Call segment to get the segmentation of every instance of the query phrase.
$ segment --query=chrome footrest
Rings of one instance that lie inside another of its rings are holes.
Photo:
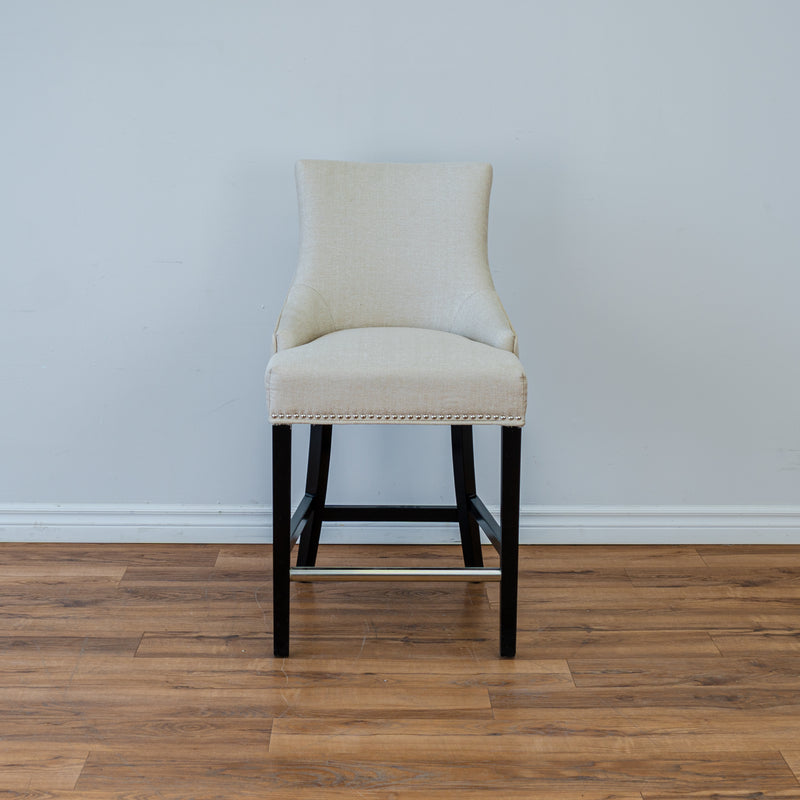
[[[328,581],[458,581],[481,582],[499,582],[501,577],[501,570],[497,568],[335,568],[310,567],[296,567],[290,569],[290,579],[299,582]]]

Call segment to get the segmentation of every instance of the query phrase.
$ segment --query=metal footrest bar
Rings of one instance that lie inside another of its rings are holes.
[[[501,570],[496,568],[343,568],[297,567],[290,570],[290,579],[299,582],[328,581],[456,581],[481,582],[496,582],[501,580]]]

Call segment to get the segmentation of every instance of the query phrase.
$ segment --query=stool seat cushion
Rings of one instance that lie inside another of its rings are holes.
[[[512,352],[445,331],[406,327],[366,327],[338,330],[321,336],[305,344],[280,350],[272,356],[265,373],[271,424],[303,423],[464,424],[524,425],[527,387],[525,374],[519,358]]]

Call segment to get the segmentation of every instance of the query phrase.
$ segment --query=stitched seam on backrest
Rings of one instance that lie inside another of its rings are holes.
[[[302,286],[309,289],[317,295],[321,299],[330,319],[332,330],[338,330],[338,327],[336,323],[331,309],[324,295],[318,290],[309,284],[302,282],[297,282],[296,286]]]
[[[450,333],[455,333],[454,329],[461,312],[468,301],[477,294],[486,290],[484,289],[477,289],[466,295],[454,313],[449,330]]]

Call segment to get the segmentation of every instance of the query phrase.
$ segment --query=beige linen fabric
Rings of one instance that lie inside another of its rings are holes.
[[[524,424],[525,376],[517,356],[517,339],[493,285],[487,258],[488,207],[492,170],[488,164],[381,164],[301,160],[296,167],[300,220],[300,247],[297,271],[273,335],[273,355],[266,373],[271,422],[313,421],[362,422],[441,422]]]
[[[324,335],[306,344],[279,352],[271,359],[267,387],[272,421],[359,423],[371,422],[523,425],[525,412],[526,380],[519,359],[512,353],[447,332],[413,328],[374,327],[343,330]]]

